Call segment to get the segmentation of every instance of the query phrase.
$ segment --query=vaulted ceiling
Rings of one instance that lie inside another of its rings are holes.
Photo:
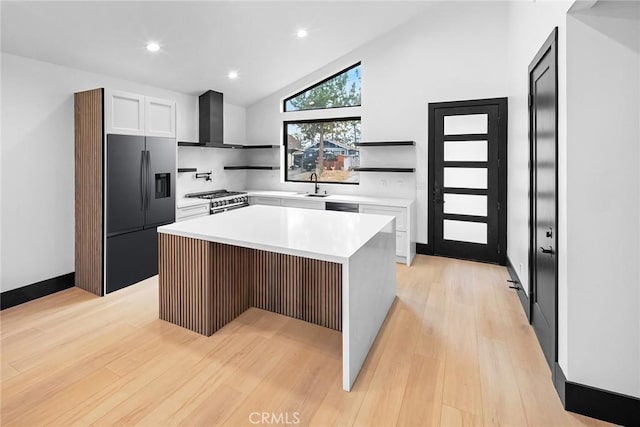
[[[37,2],[1,1],[1,47],[4,52],[192,94],[199,94],[209,88],[224,92],[227,101],[241,105],[248,105],[300,78],[410,19],[430,6],[430,2],[376,1],[279,1],[218,1],[196,2],[143,1],[135,2],[107,1],[51,1]],[[156,53],[149,53],[144,46],[150,41],[157,41],[162,49]],[[301,39],[295,35],[299,28],[308,30],[308,36]],[[226,75],[232,70],[238,71],[239,78],[231,81]]]

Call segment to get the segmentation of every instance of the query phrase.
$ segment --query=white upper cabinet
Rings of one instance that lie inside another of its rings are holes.
[[[127,92],[105,89],[105,116],[106,134],[145,135],[144,96]]]
[[[145,135],[151,136],[168,137],[176,137],[176,105],[175,101],[161,99],[150,97],[145,97]]]
[[[105,125],[107,134],[145,135],[149,136],[170,137],[174,138],[176,134],[176,102],[127,92],[105,89]]]

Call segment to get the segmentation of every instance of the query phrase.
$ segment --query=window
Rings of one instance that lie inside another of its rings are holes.
[[[359,174],[356,170],[360,162],[359,148],[355,145],[360,141],[360,117],[349,117],[345,118],[324,118],[309,120],[284,121],[285,167],[285,181],[309,182],[313,173],[317,174],[318,182],[331,183],[359,184]],[[287,112],[361,106],[361,86],[360,63],[357,63],[299,92],[284,100],[284,111]]]
[[[360,160],[359,149],[355,144],[360,141],[360,117],[355,117],[344,118],[290,121],[284,122],[285,161],[286,165],[285,181],[302,181],[309,182],[313,172],[317,173],[318,182],[333,183],[359,184],[359,173],[353,169],[358,167]]]
[[[361,106],[361,87],[360,62],[334,75],[284,100],[284,111],[287,112],[295,111],[357,106]]]

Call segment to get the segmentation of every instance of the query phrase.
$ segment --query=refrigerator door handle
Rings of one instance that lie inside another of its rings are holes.
[[[140,208],[142,212],[145,208],[145,172],[144,174],[145,168],[145,151],[141,151],[140,170]]]
[[[148,211],[150,207],[151,191],[152,179],[151,174],[150,161],[150,152],[148,149],[146,152],[146,157],[147,179],[147,186],[146,190],[147,196],[147,204],[146,208]]]

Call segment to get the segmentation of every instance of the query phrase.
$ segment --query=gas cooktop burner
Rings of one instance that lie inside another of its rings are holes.
[[[195,193],[186,194],[185,197],[192,198],[211,199],[215,199],[224,197],[228,197],[248,194],[245,192],[228,191],[223,189],[224,190],[217,190],[209,192],[205,192]]]

